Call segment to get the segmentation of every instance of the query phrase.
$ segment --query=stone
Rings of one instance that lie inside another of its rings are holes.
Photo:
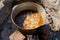
[[[16,30],[13,34],[11,34],[9,38],[11,39],[9,40],[23,40],[25,37],[23,34]]]

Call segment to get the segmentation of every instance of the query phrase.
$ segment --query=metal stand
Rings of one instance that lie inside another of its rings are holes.
[[[26,35],[26,39],[23,40],[39,40],[39,36],[37,35]]]

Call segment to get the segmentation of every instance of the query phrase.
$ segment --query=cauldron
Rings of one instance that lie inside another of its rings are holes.
[[[46,23],[46,18],[45,20],[46,16],[45,17],[46,14],[44,8],[40,5],[36,3],[32,2],[25,2],[14,6],[12,10],[11,17],[12,23],[24,34],[37,34],[37,29],[41,27],[39,27],[34,29],[25,29],[22,27],[21,27],[17,24],[16,23],[14,20],[17,14],[22,11],[24,10],[28,10],[28,9],[37,11],[41,13],[43,17],[44,22],[43,22],[42,26],[43,25]]]

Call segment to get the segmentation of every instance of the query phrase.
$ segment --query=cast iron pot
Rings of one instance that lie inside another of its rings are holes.
[[[14,19],[18,13],[24,10],[27,10],[28,9],[37,11],[41,13],[43,17],[43,21],[44,20],[42,25],[44,25],[46,22],[46,18],[45,20],[46,16],[45,17],[46,14],[44,8],[40,5],[36,3],[32,2],[25,2],[14,6],[12,10],[11,17],[11,19],[13,23],[22,33],[27,34],[35,34],[37,30],[36,29],[40,28],[40,27],[33,29],[24,29],[23,27],[17,26],[19,25],[15,23]]]

